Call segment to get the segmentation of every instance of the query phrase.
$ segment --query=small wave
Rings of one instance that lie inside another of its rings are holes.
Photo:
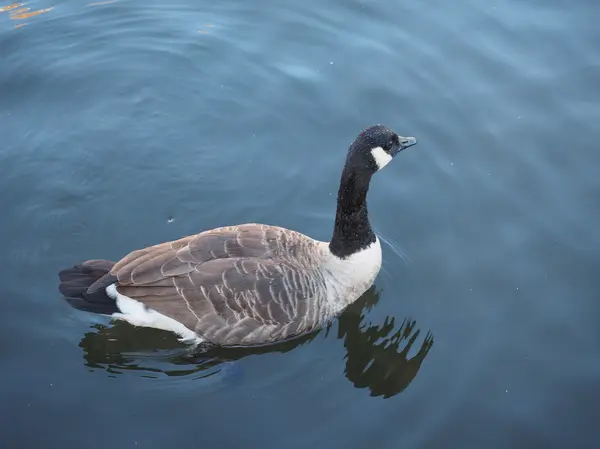
[[[407,252],[397,241],[390,237],[378,233],[378,236],[382,242],[383,242],[403,261],[406,266],[412,263],[412,260],[410,256]]]

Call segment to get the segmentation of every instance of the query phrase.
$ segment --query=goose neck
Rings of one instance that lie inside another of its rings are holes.
[[[346,167],[342,174],[338,195],[336,215],[333,235],[329,245],[330,250],[336,257],[345,258],[367,247],[375,241],[376,237],[369,222],[366,198],[371,178],[371,173],[351,167]]]

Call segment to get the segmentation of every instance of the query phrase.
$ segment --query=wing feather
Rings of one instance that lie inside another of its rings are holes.
[[[309,331],[318,323],[322,307],[316,299],[325,289],[324,281],[318,270],[314,270],[313,264],[317,262],[318,251],[310,251],[315,241],[299,233],[267,225],[248,224],[235,227],[220,228],[130,253],[117,263],[110,273],[118,278],[117,288],[120,293],[137,300],[151,308],[182,323],[213,343],[225,345],[242,345],[263,343]]]

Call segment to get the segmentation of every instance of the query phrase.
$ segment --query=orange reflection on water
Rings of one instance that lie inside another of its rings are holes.
[[[54,8],[46,8],[48,9],[44,9],[20,14],[11,14],[10,18],[13,20],[24,19],[26,19],[41,14],[46,13],[52,10]]]
[[[20,7],[24,5],[22,4],[11,4],[13,5],[3,6],[5,7],[0,7],[0,12],[7,12]]]

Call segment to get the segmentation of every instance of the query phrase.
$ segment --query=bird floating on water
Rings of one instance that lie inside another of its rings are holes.
[[[361,131],[349,148],[341,176],[333,235],[329,242],[318,241],[297,231],[271,225],[252,223],[217,228],[131,252],[119,261],[90,260],[61,271],[59,289],[69,303],[77,309],[107,315],[134,325],[170,331],[178,335],[181,341],[194,345],[245,346],[263,345],[303,335],[325,325],[361,296],[373,283],[381,267],[382,255],[380,243],[369,222],[366,199],[372,175],[382,169],[401,151],[416,144],[416,138],[400,136],[385,126],[375,125]]]

